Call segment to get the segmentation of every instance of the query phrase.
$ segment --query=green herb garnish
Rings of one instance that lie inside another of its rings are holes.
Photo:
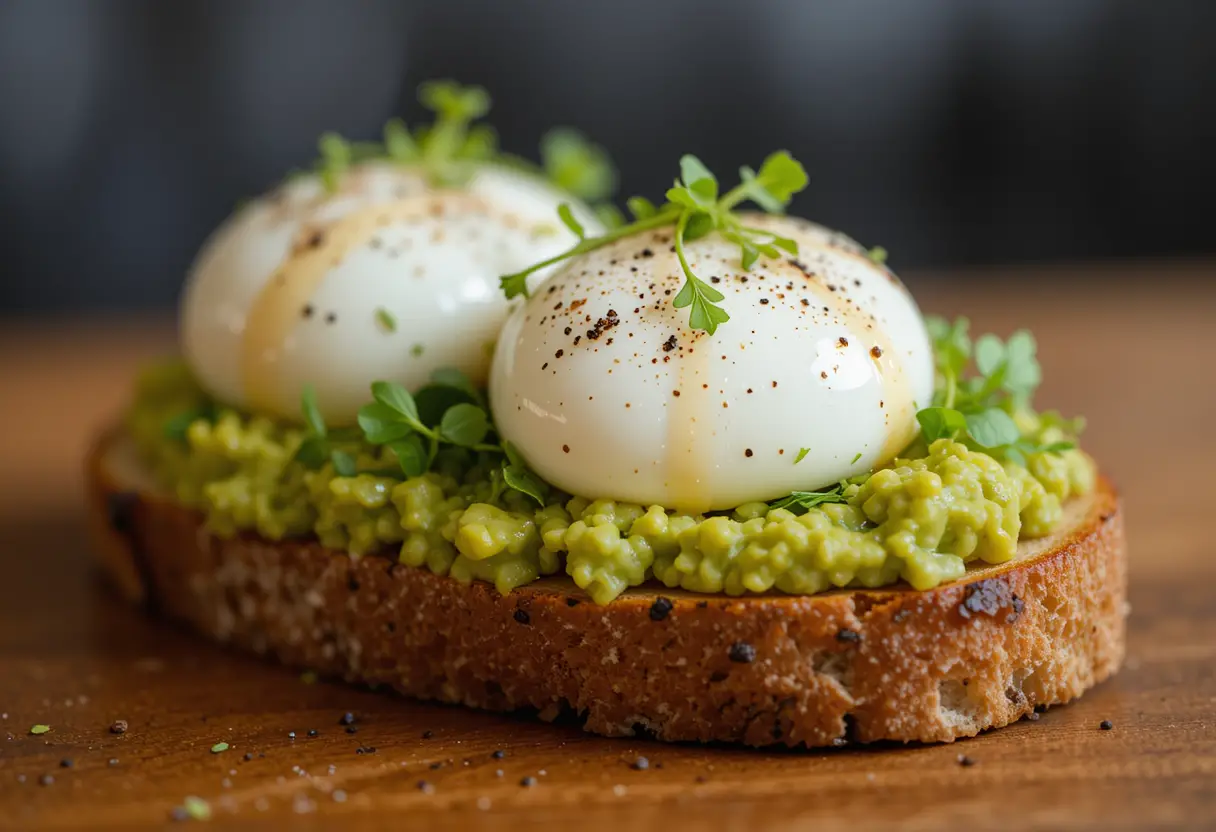
[[[855,464],[863,456],[862,452],[859,452],[851,459],[850,464]]]
[[[1056,453],[1074,448],[1073,441],[1040,443],[1022,433],[1014,417],[1019,411],[1028,411],[1033,394],[1041,382],[1041,369],[1036,356],[1036,342],[1029,332],[1017,331],[1006,342],[991,334],[986,334],[971,342],[968,319],[959,318],[951,322],[938,318],[928,318],[927,323],[934,345],[938,384],[932,405],[919,411],[916,415],[925,441],[929,443],[941,438],[963,439],[984,450],[1021,464],[1028,453]],[[1076,436],[1083,426],[1083,422],[1065,420],[1053,413],[1040,416],[1043,426],[1056,426],[1069,435]],[[977,374],[968,376],[967,372],[973,363]]]
[[[607,153],[602,147],[590,142],[578,132],[567,128],[555,128],[544,135],[540,147],[542,166],[550,181],[559,187],[585,200],[595,202],[609,198],[616,188],[616,173]]]
[[[375,313],[376,320],[385,331],[392,333],[396,331],[397,327],[397,319],[389,310],[383,307],[378,307]]]
[[[45,724],[34,724],[29,730],[30,735],[39,735],[47,733],[51,730],[50,726]]]
[[[800,515],[810,509],[823,504],[832,503],[842,503],[846,501],[844,494],[847,483],[841,482],[835,486],[821,491],[796,491],[770,504],[770,509],[784,508]]]
[[[353,476],[358,470],[353,452],[352,441],[358,438],[349,431],[338,430],[330,431],[327,426],[318,406],[314,387],[305,384],[302,394],[302,413],[306,429],[306,434],[295,454],[294,459],[309,468],[317,469],[328,460],[340,476]]]
[[[432,124],[416,126],[413,131],[400,119],[390,119],[385,125],[380,142],[352,142],[335,133],[326,133],[318,140],[319,158],[314,167],[327,191],[333,194],[354,163],[379,159],[416,167],[436,186],[460,186],[466,183],[481,163],[492,162],[523,170],[548,179],[573,195],[592,202],[607,199],[615,188],[616,174],[605,150],[569,128],[558,128],[546,134],[541,143],[542,166],[499,150],[496,132],[489,125],[473,123],[490,112],[491,96],[481,86],[463,86],[451,80],[435,80],[422,83],[418,90],[419,103],[436,115]],[[597,214],[610,207],[604,204],[596,207]]]
[[[207,801],[196,796],[187,796],[183,802],[182,808],[187,816],[192,820],[201,821],[206,821],[211,818],[212,812],[210,805]]]
[[[888,256],[887,250],[881,246],[876,246],[868,250],[867,254],[870,260],[876,264],[883,265],[886,263]]]
[[[794,460],[794,464],[800,463],[810,452],[810,448],[804,448],[800,448],[798,453]]]
[[[378,381],[371,385],[373,401],[358,410],[357,428],[340,433],[327,430],[312,387],[305,387],[302,396],[302,410],[308,433],[294,459],[313,470],[329,462],[338,476],[353,476],[361,472],[355,455],[361,443],[385,447],[393,454],[404,477],[417,477],[431,470],[444,446],[487,456],[495,466],[493,475],[503,486],[526,494],[543,506],[550,488],[532,472],[514,447],[499,441],[483,393],[461,372],[444,368],[433,373],[431,383],[412,394],[396,382]],[[364,472],[393,477],[398,472],[375,469]]]
[[[214,754],[218,754],[228,750],[231,746],[226,742],[218,742],[211,747],[210,751]]]
[[[719,325],[729,320],[729,314],[718,304],[725,296],[694,274],[685,253],[685,244],[715,231],[739,247],[742,267],[748,271],[760,256],[775,258],[783,251],[795,256],[799,249],[794,241],[742,223],[732,210],[747,200],[772,213],[782,213],[793,195],[806,187],[808,177],[801,165],[783,150],[767,157],[758,173],[746,167],[740,169],[741,183],[720,197],[717,179],[695,156],[685,155],[680,162],[680,177],[666,193],[667,202],[657,207],[643,197],[632,197],[626,202],[634,221],[611,229],[598,237],[587,237],[567,205],[559,209],[559,220],[580,239],[569,250],[514,274],[502,276],[500,283],[506,297],[528,296],[527,278],[540,269],[644,231],[674,225],[674,248],[686,280],[673,302],[676,308],[690,307],[689,328],[713,334]]]

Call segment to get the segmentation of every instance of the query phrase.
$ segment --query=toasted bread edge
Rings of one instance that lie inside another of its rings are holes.
[[[663,740],[818,746],[882,740],[944,742],[1012,723],[1036,708],[1068,702],[1117,670],[1125,650],[1126,550],[1121,507],[1111,482],[1102,478],[1094,494],[1070,502],[1062,528],[1050,538],[1025,544],[1013,562],[971,570],[964,579],[925,592],[902,588],[838,591],[815,596],[706,596],[649,586],[628,592],[607,606],[596,605],[567,578],[543,579],[504,596],[480,581],[469,585],[379,556],[355,558],[311,542],[216,537],[207,531],[199,514],[156,492],[119,431],[99,439],[86,461],[90,528],[99,564],[121,593],[218,641],[351,682],[387,685],[407,695],[495,711],[535,709],[544,720],[571,713],[591,732],[613,736],[648,734]]]

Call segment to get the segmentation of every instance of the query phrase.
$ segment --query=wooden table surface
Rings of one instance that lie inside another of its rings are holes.
[[[1046,378],[1039,402],[1090,417],[1085,442],[1124,491],[1131,552],[1129,660],[1121,673],[1074,704],[955,745],[773,752],[597,738],[572,727],[465,711],[325,682],[309,684],[299,674],[226,651],[118,603],[91,570],[82,527],[80,460],[90,433],[121,405],[131,373],[144,359],[173,348],[168,320],[19,321],[0,328],[0,696],[0,828],[162,826],[188,795],[208,800],[214,823],[300,822],[318,825],[521,829],[537,822],[576,824],[587,829],[641,825],[738,828],[934,828],[964,822],[967,828],[1216,828],[1216,464],[1216,263],[1145,265],[976,272],[963,291],[918,275],[912,281],[927,312],[968,312],[978,327],[1004,333],[1023,325],[1037,332]],[[347,710],[358,716],[358,734],[349,734],[337,723]],[[645,772],[628,766],[641,754],[651,761]],[[130,726],[121,736],[109,729],[120,718]],[[49,734],[30,735],[37,723],[50,725]],[[963,752],[976,764],[958,765]]]

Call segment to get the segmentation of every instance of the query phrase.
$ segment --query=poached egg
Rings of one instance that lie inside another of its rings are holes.
[[[575,237],[555,219],[558,204],[569,201],[578,219],[593,232],[601,227],[590,210],[537,176],[495,164],[482,164],[463,188],[433,188],[419,169],[382,160],[353,165],[329,193],[316,174],[301,175],[249,204],[216,229],[191,266],[180,305],[184,356],[203,387],[223,402],[271,416],[298,420],[303,387],[314,387],[321,412],[333,424],[349,424],[368,399],[370,382],[384,378],[414,390],[427,382],[435,368],[459,368],[476,383],[485,382],[493,344],[508,311],[498,278],[567,249]]]
[[[934,373],[932,344],[914,300],[894,274],[868,257],[866,250],[846,236],[796,218],[753,214],[745,223],[798,242],[797,257],[759,260],[749,272],[742,269],[738,248],[714,233],[684,245],[692,271],[726,295],[720,304],[731,316],[713,335],[688,329],[688,311],[671,304],[684,281],[668,228],[624,238],[563,264],[509,318],[498,339],[490,381],[490,400],[499,432],[518,448],[538,475],[566,492],[662,506],[697,513],[822,487],[886,463],[912,441],[918,429],[915,414],[933,395]]]

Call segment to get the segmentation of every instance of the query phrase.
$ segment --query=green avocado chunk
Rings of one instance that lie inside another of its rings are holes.
[[[1092,460],[1079,449],[1027,454],[1023,464],[997,458],[948,438],[910,447],[900,459],[843,489],[843,500],[803,510],[750,503],[725,513],[687,515],[664,508],[553,493],[544,507],[496,482],[494,464],[472,450],[453,448],[422,476],[404,477],[389,450],[352,439],[349,448],[357,473],[340,476],[331,461],[311,470],[295,459],[306,433],[297,427],[211,404],[184,367],[176,364],[151,368],[139,382],[126,424],[148,466],[181,503],[201,511],[211,532],[224,537],[251,530],[270,540],[313,536],[326,546],[358,556],[396,551],[401,562],[466,582],[485,580],[505,594],[544,575],[565,572],[598,603],[607,603],[626,589],[653,580],[694,592],[736,595],[774,591],[805,595],[840,587],[877,587],[904,581],[921,591],[961,576],[969,562],[1001,563],[1015,556],[1018,539],[1048,536],[1060,522],[1063,501],[1093,489],[1096,475]],[[1064,437],[1058,427],[1027,412],[1017,416],[1042,447]]]

